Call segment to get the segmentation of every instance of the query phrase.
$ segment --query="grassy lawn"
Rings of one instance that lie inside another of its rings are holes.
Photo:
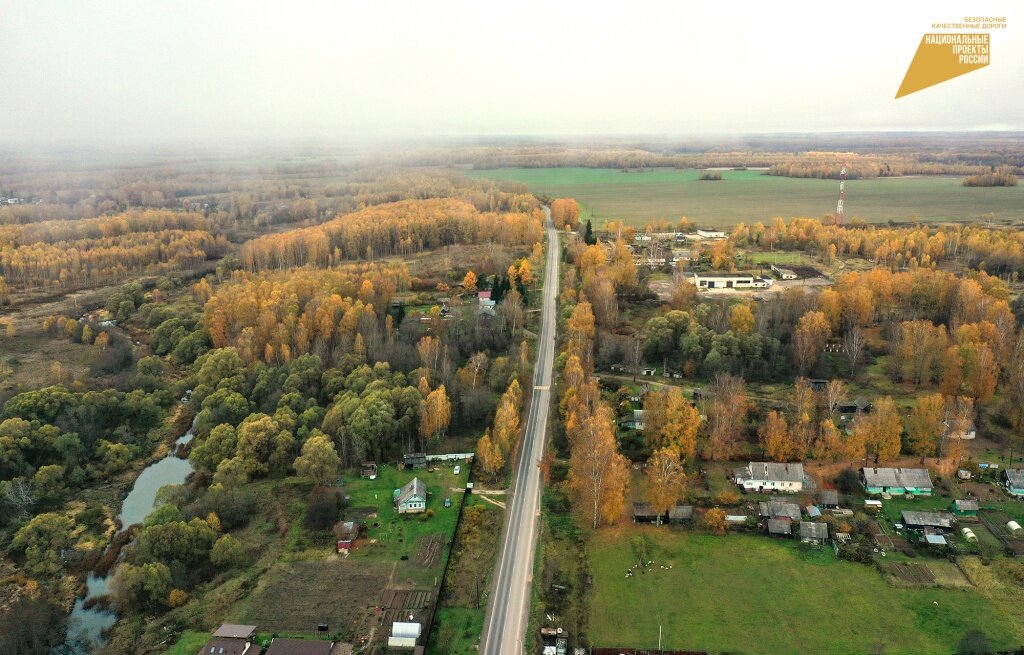
[[[510,168],[472,171],[465,173],[471,177],[517,181],[527,184],[532,191],[577,199],[599,224],[603,220],[620,219],[639,224],[659,217],[675,222],[683,215],[703,225],[730,225],[740,222],[767,222],[776,217],[806,216],[817,217],[834,211],[839,184],[834,180],[787,178],[763,175],[758,171],[724,171],[722,182],[700,182],[696,170],[655,169],[650,172],[621,172],[615,169],[559,168]],[[991,211],[999,219],[1024,220],[1024,187],[998,188],[966,188],[959,177],[909,177],[848,181],[846,189],[846,212],[848,217],[877,222],[909,220],[912,214],[928,221],[974,220]]]
[[[588,557],[594,581],[590,596],[589,642],[598,647],[655,647],[661,625],[665,648],[754,653],[828,653],[843,654],[881,652],[892,654],[952,653],[962,636],[971,629],[983,629],[993,647],[1010,648],[1024,643],[1024,625],[1015,619],[1014,600],[996,601],[973,591],[898,588],[887,584],[876,570],[865,565],[835,560],[830,550],[804,554],[795,544],[756,536],[719,537],[631,526],[598,532],[589,540]],[[629,540],[641,531],[651,542],[652,571],[626,579],[623,573],[636,561]],[[671,571],[657,568],[672,563]]]
[[[427,653],[444,653],[448,655],[476,655],[484,623],[484,610],[461,607],[440,607],[436,615],[437,626],[433,632],[431,642],[428,648]]]
[[[461,468],[459,476],[454,475],[452,464],[437,464],[437,470],[432,473],[425,469],[400,471],[395,466],[380,466],[376,480],[363,479],[355,475],[346,475],[344,485],[345,493],[351,497],[350,508],[375,507],[378,516],[366,520],[366,544],[354,550],[348,560],[357,562],[367,560],[401,562],[415,581],[432,584],[434,578],[440,576],[444,563],[444,557],[429,562],[427,567],[405,566],[416,561],[421,539],[442,533],[446,545],[454,533],[459,504],[462,500],[469,471],[467,462],[456,462]],[[428,484],[428,513],[416,515],[398,515],[392,503],[393,491],[410,481],[416,476]],[[445,497],[451,497],[452,507],[444,508]]]
[[[462,519],[452,552],[452,557],[442,594],[441,604],[427,649],[428,655],[444,653],[451,655],[474,654],[481,635],[492,574],[504,517],[503,510],[474,494],[467,497]]]
[[[165,655],[195,655],[204,644],[210,639],[211,635],[209,632],[188,630],[184,632],[175,644],[169,649],[165,651]]]

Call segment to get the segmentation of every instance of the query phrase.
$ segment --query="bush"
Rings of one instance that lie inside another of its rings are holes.
[[[731,491],[724,491],[718,494],[715,499],[715,502],[720,505],[732,506],[738,504],[740,500],[740,497],[738,493],[730,490]]]
[[[705,513],[704,518],[704,523],[706,528],[711,531],[719,534],[723,534],[727,531],[726,515],[723,509],[717,508],[712,508]]]

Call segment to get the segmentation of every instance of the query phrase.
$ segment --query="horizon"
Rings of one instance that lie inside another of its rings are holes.
[[[751,6],[724,20],[716,9],[657,2],[638,8],[596,9],[527,2],[514,14],[462,1],[431,8],[400,1],[372,4],[305,1],[286,7],[255,7],[239,2],[169,6],[114,1],[78,6],[47,0],[7,9],[0,35],[0,99],[7,130],[0,144],[32,148],[71,143],[134,147],[140,144],[378,139],[505,137],[719,135],[857,132],[1018,131],[1024,128],[1019,109],[1024,102],[1024,44],[1008,34],[1015,29],[1014,3],[996,2],[990,13],[1007,15],[1007,28],[994,34],[991,66],[897,101],[893,97],[921,37],[934,21],[957,20],[963,10],[954,2],[933,3],[926,9],[871,3],[836,19],[817,3],[801,2],[782,13],[768,6]]]

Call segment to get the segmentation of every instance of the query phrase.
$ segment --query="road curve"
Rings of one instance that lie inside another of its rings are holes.
[[[543,455],[550,400],[550,390],[555,347],[556,304],[559,281],[559,262],[561,249],[557,232],[550,220],[550,210],[545,206],[548,247],[543,296],[541,324],[528,418],[523,433],[514,482],[510,494],[507,516],[496,567],[493,587],[479,652],[485,655],[520,655],[523,651],[523,638],[529,619],[529,600],[540,507],[541,481],[537,464]]]

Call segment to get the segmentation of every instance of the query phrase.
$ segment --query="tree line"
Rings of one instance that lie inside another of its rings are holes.
[[[813,252],[829,263],[841,255],[865,258],[880,266],[896,269],[934,266],[944,263],[958,262],[968,267],[998,275],[1024,273],[1024,232],[1013,229],[990,229],[974,224],[917,225],[893,227],[852,222],[848,225],[839,226],[811,218],[794,218],[788,221],[776,217],[768,227],[761,223],[750,226],[741,223],[732,230],[730,241],[737,246],[755,245],[770,249],[780,248]]]
[[[23,246],[0,244],[0,273],[9,283],[32,287],[65,289],[120,280],[140,271],[194,268],[206,260],[220,256],[228,247],[223,237],[214,237],[206,231],[172,229],[155,232],[135,232],[111,237],[87,238],[66,242],[46,243],[41,241]]]
[[[404,256],[453,244],[497,243],[509,245],[526,245],[538,242],[543,235],[538,213],[482,213],[465,201],[449,199],[410,200],[369,207],[353,213],[340,216],[321,225],[258,238],[243,245],[239,254],[243,267],[251,271],[273,268],[287,268],[304,265],[329,266],[345,260],[372,259],[377,257]]]

